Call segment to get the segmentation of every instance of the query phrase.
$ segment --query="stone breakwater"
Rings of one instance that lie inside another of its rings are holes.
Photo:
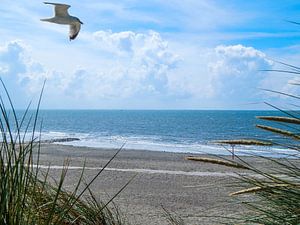
[[[52,143],[63,142],[67,142],[78,141],[81,139],[77,138],[56,138],[58,139],[43,140],[42,143]]]

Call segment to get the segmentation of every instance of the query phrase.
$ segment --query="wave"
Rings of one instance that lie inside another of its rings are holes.
[[[72,132],[48,131],[47,132],[37,133],[36,132],[35,137],[45,143],[52,143],[64,145],[99,148],[118,148],[125,144],[124,149],[143,150],[180,153],[215,154],[220,155],[231,155],[231,147],[222,146],[206,141],[195,141],[178,138],[166,139],[160,136],[133,136],[111,135],[100,133],[80,133]],[[294,155],[298,155],[298,152],[293,150],[276,147],[236,146],[234,148],[235,154],[239,155],[260,156],[283,157]],[[25,140],[30,140],[33,134],[30,133],[25,134],[21,134],[21,138],[24,135],[26,136]]]
[[[210,143],[211,142],[192,142],[184,140],[164,141],[161,137],[157,136],[128,136],[114,135],[110,136],[106,135],[104,136],[97,134],[82,134],[78,133],[74,134],[68,137],[75,137],[80,139],[63,142],[53,142],[58,144],[84,147],[105,148],[118,148],[125,144],[124,149],[158,151],[163,152],[186,153],[206,154],[227,155],[232,155],[231,148],[226,148],[226,146],[222,146]],[[253,156],[287,157],[292,156],[299,154],[298,152],[290,149],[286,149],[277,147],[245,146],[236,146],[234,149],[236,155]]]

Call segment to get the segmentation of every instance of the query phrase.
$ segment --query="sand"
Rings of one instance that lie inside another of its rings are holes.
[[[104,171],[92,185],[92,189],[99,199],[105,202],[116,193],[134,176],[136,177],[132,181],[120,195],[118,195],[114,201],[127,221],[131,224],[145,224],[149,225],[160,224],[169,224],[164,214],[163,208],[180,216],[186,224],[218,224],[216,220],[216,216],[233,216],[240,213],[245,212],[245,209],[236,203],[236,200],[228,194],[239,189],[228,186],[237,181],[235,177],[235,172],[245,172],[245,171],[223,166],[185,160],[185,157],[192,154],[160,152],[150,151],[131,150],[123,149],[109,165],[107,170]],[[58,176],[65,159],[70,159],[68,178],[65,184],[65,188],[72,188],[78,179],[82,166],[86,160],[85,180],[88,181],[108,162],[116,150],[112,149],[105,149],[67,146],[52,144],[43,144],[41,148],[40,161],[40,165],[51,165],[51,172],[54,177]],[[257,166],[265,166],[264,161],[260,159],[249,157],[246,159]],[[203,217],[208,215],[213,217]]]

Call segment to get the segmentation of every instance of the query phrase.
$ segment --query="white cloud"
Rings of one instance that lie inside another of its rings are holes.
[[[94,40],[92,45],[96,45],[99,52],[99,62],[106,57],[100,54],[104,51],[109,52],[112,58],[105,66],[89,68],[84,65],[80,65],[71,72],[63,71],[58,71],[55,69],[50,69],[28,56],[30,54],[28,49],[18,42],[11,42],[6,45],[0,53],[2,75],[8,74],[11,76],[9,80],[19,85],[23,85],[24,89],[32,94],[37,93],[41,88],[43,81],[47,78],[46,88],[48,93],[54,93],[57,95],[66,96],[77,99],[86,99],[96,101],[102,98],[128,98],[137,95],[159,95],[165,93],[167,82],[167,74],[174,70],[179,60],[178,56],[170,51],[166,42],[162,39],[158,33],[151,31],[147,33],[122,32],[118,33],[106,32],[103,31],[94,33]]]
[[[258,71],[264,69],[269,69],[272,64],[272,62],[266,58],[266,55],[260,51],[255,49],[251,47],[247,47],[240,45],[235,45],[231,46],[219,46],[215,47],[216,61],[209,64],[211,72],[220,76],[229,76],[233,77],[244,78],[247,76],[253,76],[257,75]],[[248,73],[251,72],[251,74]]]
[[[176,101],[192,101],[213,102],[220,99],[224,102],[246,102],[259,97],[256,93],[258,87],[263,86],[268,83],[268,78],[259,70],[272,68],[272,63],[263,52],[253,48],[240,45],[218,46],[214,48],[188,48],[184,50],[179,48],[170,48],[167,42],[157,32],[137,33],[129,31],[125,32],[101,31],[94,33],[89,44],[98,52],[99,62],[105,59],[105,63],[91,68],[87,65],[78,65],[71,72],[58,70],[43,64],[31,57],[31,49],[20,42],[14,41],[0,47],[0,73],[9,86],[16,91],[18,96],[35,95],[40,91],[43,81],[47,78],[45,99],[59,108],[64,107],[67,100],[71,106],[81,108],[84,102],[89,103],[83,107],[99,107],[104,101],[121,101],[129,103],[133,100],[147,105],[146,99],[153,102],[155,100],[161,103],[165,101],[170,107],[176,105]]]
[[[255,97],[256,95],[257,89],[265,78],[265,75],[259,70],[272,68],[272,62],[268,59],[264,53],[251,47],[247,47],[240,45],[233,45],[225,46],[221,45],[216,47],[213,49],[191,49],[186,53],[191,57],[186,57],[184,64],[177,70],[175,75],[169,78],[169,89],[175,94],[179,94],[188,98],[205,99],[227,99],[231,101],[246,101]]]
[[[36,62],[33,62],[28,54],[30,53],[29,49],[25,44],[20,41],[12,41],[0,46],[0,76],[12,97],[14,98],[17,106],[22,107],[26,106],[29,101],[29,95],[27,95],[31,93],[31,88],[34,84],[32,77],[36,77],[41,78],[44,73],[44,70],[42,65]],[[41,89],[41,82],[38,82],[39,90]],[[27,85],[28,82],[31,85]]]
[[[131,31],[114,33],[111,31],[98,31],[93,34],[94,38],[93,44],[98,48],[100,53],[104,51],[106,54],[110,54],[111,60],[110,64],[107,64],[105,68],[100,68],[96,71],[91,71],[86,68],[82,68],[74,73],[71,78],[67,92],[71,95],[73,86],[79,87],[83,90],[75,92],[77,96],[96,97],[108,98],[115,97],[127,98],[137,94],[154,93],[159,94],[165,91],[165,87],[167,83],[167,74],[174,70],[179,61],[178,56],[169,50],[167,43],[162,39],[158,33],[151,31],[147,33],[136,33]]]
[[[264,73],[259,71],[272,68],[272,62],[266,58],[266,55],[260,51],[255,49],[251,47],[247,47],[240,45],[235,45],[233,46],[218,46],[215,48],[216,60],[215,62],[210,63],[209,67],[211,72],[214,76],[214,80],[217,86],[220,91],[227,91],[226,96],[235,95],[239,96],[239,98],[255,96],[255,92],[258,92],[255,89],[259,87],[261,81],[265,79]],[[223,96],[226,93],[222,93]]]
[[[24,57],[23,52],[24,52],[24,48],[21,44],[16,41],[14,41],[0,47],[0,66],[2,73],[2,75],[8,76],[12,76],[16,74],[21,73],[26,71],[26,67],[23,62],[24,61]]]
[[[293,64],[298,62],[300,49],[278,49],[277,46],[287,46],[290,40],[297,36],[297,26],[289,30],[284,22],[277,20],[282,8],[279,3],[268,11],[259,10],[270,4],[240,3],[233,1],[193,0],[179,1],[181,0],[149,1],[128,0],[116,1],[104,0],[98,3],[90,0],[84,2],[69,0],[71,14],[77,16],[84,22],[78,40],[70,42],[67,37],[68,27],[41,22],[40,18],[50,17],[53,13],[53,7],[36,0],[28,2],[4,0],[3,6],[0,10],[1,19],[0,38],[0,74],[9,88],[15,92],[17,97],[21,99],[27,96],[37,96],[45,79],[47,79],[44,99],[56,107],[63,108],[67,103],[69,107],[106,107],[103,102],[109,102],[112,107],[132,106],[137,107],[162,107],[177,108],[179,102],[184,103],[182,108],[200,108],[207,103],[211,106],[215,103],[217,108],[221,103],[226,106],[229,101],[246,101],[261,97],[256,95],[258,86],[275,90],[297,93],[297,88],[286,83],[297,79],[290,75],[266,73],[258,70],[275,68],[261,50],[231,43],[250,43],[254,46],[259,46],[276,59],[281,59],[286,52],[285,62],[294,57]],[[270,17],[274,19],[266,30],[261,22]],[[285,16],[292,17],[296,12],[283,12]],[[23,41],[10,41],[18,38]],[[135,106],[130,104],[136,100]]]

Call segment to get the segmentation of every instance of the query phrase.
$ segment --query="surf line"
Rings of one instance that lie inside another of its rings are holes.
[[[232,176],[230,177],[235,177],[239,176],[235,173],[229,172],[208,172],[192,171],[188,172],[184,171],[180,171],[176,170],[177,171],[169,170],[164,170],[144,169],[133,168],[133,169],[113,168],[108,167],[103,170],[106,171],[127,172],[137,173],[148,174],[160,174],[175,175],[196,176],[200,176],[205,177],[210,176],[217,177],[225,177]],[[55,170],[60,170],[65,169],[67,168],[63,166],[49,165],[51,166],[42,165],[36,166],[38,165],[33,165],[34,168],[47,169],[49,168]],[[67,169],[70,170],[82,170],[83,168],[84,167],[74,166],[68,166]],[[104,168],[100,167],[86,167],[83,169],[88,170],[100,170]]]

